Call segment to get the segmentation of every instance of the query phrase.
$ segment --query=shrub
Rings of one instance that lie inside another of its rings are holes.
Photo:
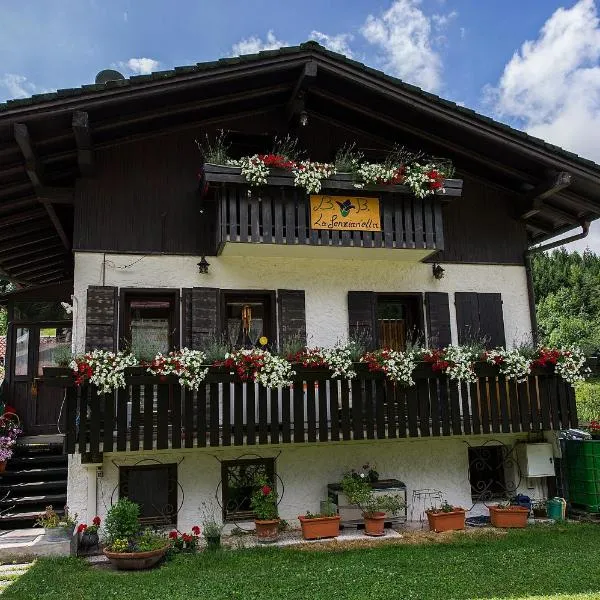
[[[581,421],[585,421],[600,420],[600,379],[590,379],[576,386],[576,399],[578,415]]]
[[[126,498],[120,498],[109,510],[106,518],[104,527],[108,544],[112,545],[115,540],[120,539],[128,539],[134,537],[139,531],[139,505]]]

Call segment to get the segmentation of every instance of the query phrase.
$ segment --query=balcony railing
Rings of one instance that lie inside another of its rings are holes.
[[[218,232],[218,245],[221,250],[228,243],[248,243],[311,246],[436,250],[444,249],[442,218],[442,203],[462,194],[462,180],[446,180],[446,194],[431,195],[421,199],[416,197],[404,186],[371,186],[363,190],[356,190],[349,175],[341,174],[323,181],[323,194],[361,196],[376,196],[380,198],[380,215],[381,231],[345,231],[312,229],[309,197],[304,190],[293,186],[293,178],[286,172],[268,179],[268,185],[250,189],[236,168],[206,165],[205,178],[216,190],[219,223]]]
[[[396,385],[358,365],[359,375],[351,381],[331,379],[329,371],[298,369],[292,387],[270,390],[258,385],[240,382],[233,374],[213,367],[197,392],[181,388],[175,379],[149,376],[140,371],[126,377],[127,386],[114,394],[100,396],[94,386],[73,387],[70,378],[56,379],[53,384],[67,387],[66,415],[67,419],[66,451],[83,453],[86,460],[92,460],[103,452],[277,444],[329,443],[342,441],[521,432],[561,429],[578,426],[573,388],[561,378],[544,370],[534,371],[525,383],[516,383],[499,376],[496,368],[485,364],[477,364],[478,381],[471,383],[458,383],[432,371],[429,365],[422,364],[414,371],[415,387]]]

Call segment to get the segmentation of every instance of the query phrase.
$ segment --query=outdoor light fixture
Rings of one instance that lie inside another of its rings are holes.
[[[304,109],[300,114],[300,122],[301,126],[306,126],[308,122],[308,114]]]
[[[445,270],[439,264],[435,263],[432,267],[432,271],[433,275],[434,278],[439,280],[443,278],[445,274]]]
[[[206,256],[201,256],[201,261],[197,264],[199,273],[202,274],[208,274],[208,270],[210,265],[207,261],[205,257]]]

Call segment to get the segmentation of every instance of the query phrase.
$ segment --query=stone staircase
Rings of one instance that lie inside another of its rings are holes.
[[[8,462],[5,471],[0,474],[0,529],[16,529],[32,527],[37,517],[48,505],[52,505],[58,514],[63,514],[67,496],[67,456],[63,454],[63,445],[61,441],[47,441],[42,437],[27,437],[18,441],[14,456]]]

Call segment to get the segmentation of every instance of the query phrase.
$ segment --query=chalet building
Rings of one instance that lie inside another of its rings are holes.
[[[293,387],[275,390],[240,382],[225,369],[212,369],[197,392],[139,370],[127,375],[127,387],[103,396],[94,386],[73,387],[70,379],[49,376],[63,350],[124,349],[145,335],[162,351],[178,348],[202,349],[221,335],[229,345],[257,343],[263,336],[273,351],[297,340],[311,346],[330,346],[359,334],[367,346],[403,349],[416,335],[439,347],[467,342],[476,334],[491,346],[513,346],[530,339],[536,327],[528,256],[532,248],[567,232],[582,238],[600,213],[600,166],[311,43],[130,78],[104,72],[98,83],[0,104],[0,271],[20,288],[3,299],[9,313],[4,396],[18,412],[25,431],[23,455],[0,481],[10,496],[0,502],[10,510],[3,520],[24,520],[48,504],[67,505],[86,522],[125,493],[140,502],[148,522],[166,521],[186,531],[199,520],[201,502],[218,503],[228,523],[251,518],[246,496],[250,473],[265,471],[283,494],[279,514],[291,522],[308,510],[314,512],[345,470],[374,463],[382,478],[404,482],[408,501],[423,502],[420,490],[438,489],[449,502],[471,508],[483,486],[490,496],[510,488],[540,499],[556,492],[552,459],[559,456],[554,432],[577,424],[573,390],[554,374],[532,374],[524,384],[510,383],[483,367],[476,383],[455,383],[425,368],[415,371],[416,385],[403,389],[362,369],[350,384],[320,371],[298,370]],[[418,197],[405,185],[376,185],[357,190],[350,177],[338,174],[323,181],[322,197],[367,198],[375,210],[371,224],[348,230],[315,227],[309,195],[286,173],[272,173],[266,184],[252,188],[236,168],[205,164],[196,142],[215,135],[224,129],[232,157],[269,153],[274,137],[291,134],[312,161],[332,162],[339,148],[353,144],[371,161],[381,160],[395,144],[453,161],[456,170],[442,192]],[[534,443],[551,443],[546,467],[534,470],[525,459]],[[28,442],[58,448],[51,459],[26,454]],[[43,467],[33,475],[25,459]],[[482,475],[474,465],[482,459],[487,466]]]

